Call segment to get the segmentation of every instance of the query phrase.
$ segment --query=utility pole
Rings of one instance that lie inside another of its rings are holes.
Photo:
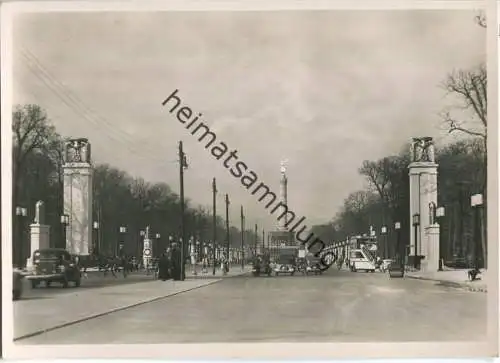
[[[244,250],[244,233],[245,229],[244,224],[244,219],[245,219],[243,211],[243,206],[241,206],[240,220],[241,224],[241,266],[243,271],[244,269],[244,263],[245,259]]]
[[[227,243],[226,248],[226,255],[228,266],[229,269],[229,261],[230,245],[230,241],[229,222],[229,205],[230,203],[228,194],[225,195],[226,213],[226,239]]]
[[[212,184],[213,200],[213,275],[215,275],[216,271],[216,236],[217,238],[216,231],[216,196],[217,192],[216,183],[216,178],[213,178]]]
[[[258,228],[257,224],[255,224],[254,239],[255,237],[254,245],[255,255],[257,255],[257,251],[258,237]]]
[[[263,227],[262,232],[262,252],[264,255],[265,243],[265,231]]]
[[[180,183],[180,194],[181,232],[181,277],[181,281],[185,280],[185,271],[186,249],[186,242],[185,219],[185,212],[184,189],[184,171],[188,166],[185,153],[184,154],[182,141],[179,141],[179,161]]]

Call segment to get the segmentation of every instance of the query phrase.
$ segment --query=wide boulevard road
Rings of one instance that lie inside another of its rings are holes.
[[[313,342],[408,341],[455,341],[459,340],[476,341],[486,339],[486,294],[470,292],[438,285],[434,282],[406,279],[389,279],[385,273],[353,273],[333,269],[320,276],[305,276],[253,277],[248,275],[228,278],[208,286],[55,330],[20,341],[21,344],[102,344],[135,343],[143,344],[193,342]]]

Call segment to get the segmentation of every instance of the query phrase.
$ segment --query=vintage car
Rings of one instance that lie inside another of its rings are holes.
[[[64,249],[54,248],[44,249],[36,250],[33,254],[33,274],[25,277],[31,282],[32,289],[38,287],[41,282],[44,282],[46,287],[49,287],[52,282],[60,283],[64,288],[68,287],[70,282],[73,282],[76,288],[81,285],[81,271],[73,256],[71,256],[69,252]]]
[[[316,275],[324,273],[323,272],[320,268],[320,258],[313,257],[308,255],[307,260],[306,275],[312,274]]]
[[[274,270],[275,276],[277,276],[280,274],[289,274],[293,276],[296,270],[295,257],[281,256],[280,257],[275,265]]]
[[[18,300],[21,298],[23,291],[23,281],[24,277],[23,273],[19,270],[15,268],[13,270],[13,283],[12,287],[13,295],[13,300]]]
[[[272,268],[271,268],[269,260],[264,258],[262,259],[259,258],[253,262],[252,268],[252,272],[253,276],[267,275],[270,276],[272,272]]]
[[[404,264],[400,261],[392,261],[387,270],[389,275],[389,278],[403,278],[404,276],[405,269],[404,268]]]

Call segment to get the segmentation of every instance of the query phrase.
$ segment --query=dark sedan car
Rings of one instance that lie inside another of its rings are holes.
[[[69,286],[69,282],[73,282],[76,287],[80,286],[81,280],[81,271],[73,256],[71,256],[69,252],[64,249],[50,248],[46,249],[41,249],[34,252],[33,254],[34,274],[26,277],[26,278],[31,281],[32,288],[36,288],[43,281],[48,288],[52,282],[61,283],[65,288]]]

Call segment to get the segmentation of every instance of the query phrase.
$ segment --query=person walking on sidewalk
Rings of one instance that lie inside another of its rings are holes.
[[[170,279],[170,272],[169,274],[170,266],[170,262],[168,257],[167,252],[164,252],[160,258],[158,264],[158,279],[165,281],[169,279]]]
[[[172,278],[177,281],[181,280],[181,252],[177,245],[177,243],[173,243],[172,245],[171,260]]]

